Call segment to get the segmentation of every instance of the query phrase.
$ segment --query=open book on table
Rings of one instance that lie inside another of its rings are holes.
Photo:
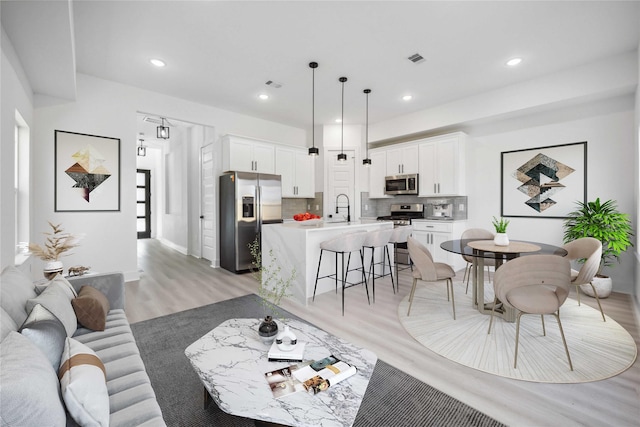
[[[327,389],[352,376],[357,372],[356,367],[348,364],[338,359],[334,355],[315,361],[300,363],[265,373],[265,377],[272,391],[274,397],[278,398],[293,393],[304,391],[314,394]]]

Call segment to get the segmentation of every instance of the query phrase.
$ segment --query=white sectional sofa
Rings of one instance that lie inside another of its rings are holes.
[[[0,351],[0,421],[2,426],[51,425],[78,425],[76,411],[85,411],[91,416],[93,409],[90,405],[100,406],[86,397],[94,390],[91,384],[77,396],[86,407],[74,408],[68,400],[71,386],[62,395],[58,373],[67,346],[76,341],[90,348],[103,364],[105,370],[97,376],[105,382],[108,395],[101,404],[108,405],[107,421],[90,418],[86,425],[134,426],[165,426],[162,415],[124,311],[124,279],[121,273],[102,274],[76,277],[67,281],[60,276],[39,295],[30,279],[14,267],[6,267],[0,277],[1,334]],[[70,313],[66,303],[77,297],[68,284],[77,292],[85,285],[98,289],[107,298],[109,307],[103,332],[90,330],[77,323]],[[81,371],[74,370],[73,381],[79,380]],[[96,369],[85,364],[85,370]]]

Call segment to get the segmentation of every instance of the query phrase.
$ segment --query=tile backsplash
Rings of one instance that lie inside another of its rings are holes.
[[[372,217],[385,216],[390,214],[391,204],[403,204],[422,203],[426,205],[431,201],[436,200],[442,200],[442,197],[438,198],[421,197],[406,195],[400,195],[389,198],[379,199],[380,198],[370,199],[368,196],[368,192],[361,192],[361,217]],[[464,200],[464,209],[461,213],[458,209],[454,213],[454,219],[467,219],[466,204],[466,197],[464,196],[457,197],[447,198],[453,200]],[[456,206],[460,206],[459,202]]]
[[[323,206],[323,193],[320,192],[315,193],[315,198],[310,199],[290,198],[282,198],[282,215],[283,219],[291,219],[294,214],[308,212],[321,216],[323,216],[322,212]],[[315,209],[317,205],[318,209]]]

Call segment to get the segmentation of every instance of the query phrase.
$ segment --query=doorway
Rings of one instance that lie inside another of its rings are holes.
[[[151,237],[151,171],[147,169],[137,169],[136,181],[137,189],[137,235],[138,239],[149,238]]]
[[[335,219],[347,219],[347,204],[349,208],[349,214],[352,221],[358,218],[359,212],[356,208],[360,201],[356,202],[356,193],[355,189],[356,185],[355,168],[355,152],[351,150],[346,150],[342,151],[347,155],[347,161],[343,162],[337,160],[338,150],[327,150],[325,159],[326,165],[326,196],[324,199],[324,207],[325,217],[330,215]],[[339,202],[336,198],[340,195],[347,195],[349,204],[344,197],[340,197]]]
[[[201,148],[201,194],[200,198],[201,202],[201,213],[200,217],[201,225],[201,257],[211,261],[215,260],[216,244],[216,225],[215,210],[216,202],[214,165],[214,145],[211,143]]]

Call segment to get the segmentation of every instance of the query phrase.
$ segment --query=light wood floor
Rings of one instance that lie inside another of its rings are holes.
[[[508,425],[517,426],[640,426],[640,362],[636,361],[630,369],[612,379],[582,384],[542,384],[513,380],[488,374],[457,364],[426,349],[405,332],[398,319],[397,312],[398,303],[410,292],[410,277],[408,272],[401,273],[399,294],[393,294],[389,278],[376,280],[376,302],[368,306],[364,289],[357,287],[346,290],[345,316],[340,315],[340,297],[332,293],[320,295],[306,307],[287,301],[282,307],[332,333],[374,351],[379,358]],[[138,264],[141,271],[141,280],[126,285],[126,313],[132,323],[252,293],[257,289],[257,284],[250,274],[236,275],[221,269],[212,269],[206,261],[183,255],[164,246],[154,239],[138,240]],[[638,345],[640,341],[638,324],[629,295],[615,293],[601,302],[606,313],[629,331]],[[595,299],[583,296],[581,301],[595,307]]]

